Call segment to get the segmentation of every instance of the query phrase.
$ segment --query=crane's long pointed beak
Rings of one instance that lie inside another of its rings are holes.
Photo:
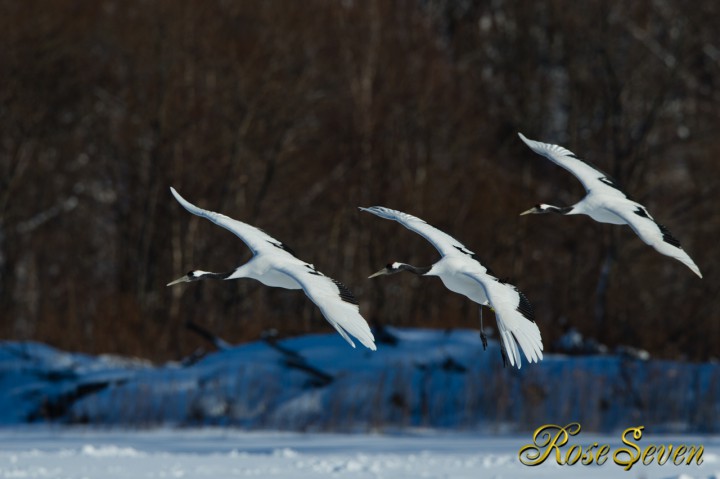
[[[171,286],[180,283],[185,282],[189,282],[190,280],[188,276],[186,275],[173,281],[167,284],[166,286]]]
[[[388,274],[387,272],[387,268],[383,268],[383,269],[369,276],[368,279]]]
[[[535,211],[535,207],[532,208],[527,210],[521,213],[520,212],[520,217],[521,216],[534,213]]]

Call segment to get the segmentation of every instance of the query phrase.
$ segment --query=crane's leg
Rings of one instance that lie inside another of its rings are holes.
[[[481,304],[480,309],[480,337],[483,345],[483,349],[486,350],[487,348],[488,341],[483,328],[483,308]]]

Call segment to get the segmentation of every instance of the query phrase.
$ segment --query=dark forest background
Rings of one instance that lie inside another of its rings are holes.
[[[441,328],[478,326],[478,306],[446,290],[438,280],[403,275],[367,281],[367,276],[393,260],[427,266],[439,256],[426,241],[397,224],[358,212],[357,206],[385,205],[417,215],[460,239],[502,277],[512,281],[533,301],[547,351],[568,326],[611,346],[628,343],[658,356],[699,360],[720,356],[719,215],[720,160],[720,3],[714,0],[564,1],[341,0],[333,1],[0,1],[0,338],[43,341],[65,349],[141,356],[157,360],[180,358],[203,341],[182,327],[190,319],[234,343],[257,339],[264,329],[275,328],[280,336],[331,330],[314,305],[298,292],[271,289],[251,281],[195,283],[166,289],[165,284],[193,268],[226,272],[250,257],[247,248],[230,233],[184,211],[168,192],[171,185],[192,202],[263,228],[327,274],[343,281],[357,294],[364,317],[380,324]],[[570,174],[530,151],[517,137],[518,130],[533,139],[561,144],[611,174],[683,243],[706,277],[701,280],[682,264],[655,252],[625,227],[598,224],[586,217],[517,216],[538,202],[570,205],[582,197],[583,187]]]

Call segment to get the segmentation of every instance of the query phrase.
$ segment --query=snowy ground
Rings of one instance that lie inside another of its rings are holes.
[[[195,478],[268,477],[301,478],[322,477],[381,478],[551,478],[577,477],[590,478],[624,477],[633,478],[689,478],[720,479],[720,438],[703,436],[648,436],[649,442],[701,444],[705,446],[703,465],[679,466],[669,465],[635,466],[628,473],[610,462],[602,466],[561,466],[549,462],[533,467],[523,466],[518,459],[518,450],[529,441],[524,435],[499,437],[443,433],[429,431],[391,435],[352,435],[257,432],[248,433],[223,429],[178,430],[165,429],[141,432],[89,431],[70,429],[0,429],[0,478]],[[614,448],[619,445],[619,437],[587,435],[581,439],[589,443],[594,441],[607,442]]]

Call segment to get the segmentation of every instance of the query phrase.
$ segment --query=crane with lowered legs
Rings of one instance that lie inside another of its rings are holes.
[[[482,328],[482,305],[489,306],[494,310],[500,335],[503,358],[508,360],[512,366],[521,367],[521,349],[530,363],[543,360],[543,346],[540,331],[534,320],[534,310],[527,297],[514,286],[497,278],[490,270],[481,264],[477,256],[454,238],[417,217],[395,210],[378,206],[359,209],[386,219],[394,220],[428,240],[441,254],[442,258],[431,266],[418,267],[398,262],[391,263],[381,270],[369,277],[371,278],[407,271],[420,276],[437,276],[449,290],[463,295],[480,305],[481,325],[481,336],[485,347],[487,343]]]

